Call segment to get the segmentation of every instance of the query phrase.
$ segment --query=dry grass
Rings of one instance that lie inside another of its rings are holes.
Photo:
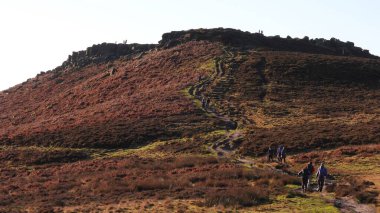
[[[359,181],[353,178],[349,178],[343,182],[347,184],[341,185],[337,185],[335,190],[337,198],[338,197],[352,196],[354,197],[361,203],[376,203],[379,192],[371,190],[368,189],[369,186],[373,184],[367,181]]]
[[[206,206],[216,206],[221,205],[225,207],[250,207],[250,206],[263,204],[269,202],[269,192],[267,189],[259,187],[232,187],[234,188],[229,188],[225,190],[221,190],[210,192],[206,194],[205,203]]]

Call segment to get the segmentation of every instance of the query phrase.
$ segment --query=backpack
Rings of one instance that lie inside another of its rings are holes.
[[[314,166],[310,164],[308,164],[307,169],[309,170],[310,174],[314,173]]]
[[[285,158],[286,156],[285,148],[284,147],[281,151],[281,157]]]
[[[304,177],[308,177],[309,175],[309,169],[307,168],[305,168],[299,172],[298,175]]]
[[[319,170],[319,177],[323,177],[327,176],[327,169],[325,167],[321,167]]]

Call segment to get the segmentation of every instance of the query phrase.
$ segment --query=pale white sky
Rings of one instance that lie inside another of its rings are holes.
[[[276,35],[298,37],[308,36],[312,38],[321,37],[328,38],[335,37],[344,41],[353,41],[356,45],[370,50],[372,54],[380,55],[380,29],[379,25],[380,15],[380,1],[369,0],[239,0],[106,0],[0,0],[0,91],[31,78],[41,71],[50,70],[61,64],[71,52],[81,50],[93,44],[105,42],[122,42],[125,38],[130,43],[157,43],[165,32],[195,28],[204,28],[227,27],[256,32],[260,29],[264,31],[264,35]]]

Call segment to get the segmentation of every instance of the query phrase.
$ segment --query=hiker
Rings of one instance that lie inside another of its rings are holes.
[[[322,192],[324,184],[325,179],[327,176],[328,175],[327,170],[325,167],[323,162],[322,162],[316,174],[318,182],[318,191],[321,192]]]
[[[204,96],[203,95],[201,100],[202,104],[202,108],[205,108],[206,104],[206,101]]]
[[[274,157],[274,150],[271,145],[270,145],[268,149],[268,154],[267,152],[268,156],[268,162],[272,162]]]
[[[280,156],[281,154],[281,158],[283,161],[283,163],[286,163],[286,156],[285,147],[283,146],[281,150]]]
[[[208,98],[206,98],[205,103],[205,107],[208,108],[210,103],[210,99]]]
[[[308,167],[306,167],[302,169],[298,174],[298,176],[301,176],[302,178],[302,191],[305,192],[306,192],[306,191],[308,187],[310,173]]]
[[[277,155],[276,153],[278,161],[281,162],[282,162],[281,154],[282,148],[283,150],[283,145],[280,145],[277,150]]]
[[[315,169],[313,165],[312,161],[310,161],[307,166],[306,168],[309,170],[309,174],[308,179],[307,188],[309,188],[311,181],[312,174],[314,173]]]

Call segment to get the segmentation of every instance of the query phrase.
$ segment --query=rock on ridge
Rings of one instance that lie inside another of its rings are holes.
[[[69,55],[67,60],[63,62],[62,66],[58,68],[77,67],[82,67],[91,63],[98,63],[116,59],[122,56],[137,54],[156,48],[157,45],[153,44],[125,44],[105,43],[94,45],[91,47],[89,47],[85,50],[74,52],[70,55]]]
[[[356,47],[353,42],[344,42],[334,38],[329,39],[329,40],[321,38],[313,39],[309,39],[306,35],[303,39],[295,38],[291,38],[289,35],[286,39],[279,36],[265,36],[261,33],[252,33],[234,29],[217,28],[213,29],[199,29],[183,31],[174,31],[169,33],[165,33],[162,37],[162,39],[159,43],[159,47],[168,48],[194,40],[205,40],[213,42],[220,42],[226,45],[240,48],[249,49],[280,51],[287,51],[311,53],[346,56],[353,56],[371,58],[379,58],[371,54],[370,54],[368,50],[364,50],[360,47]]]

